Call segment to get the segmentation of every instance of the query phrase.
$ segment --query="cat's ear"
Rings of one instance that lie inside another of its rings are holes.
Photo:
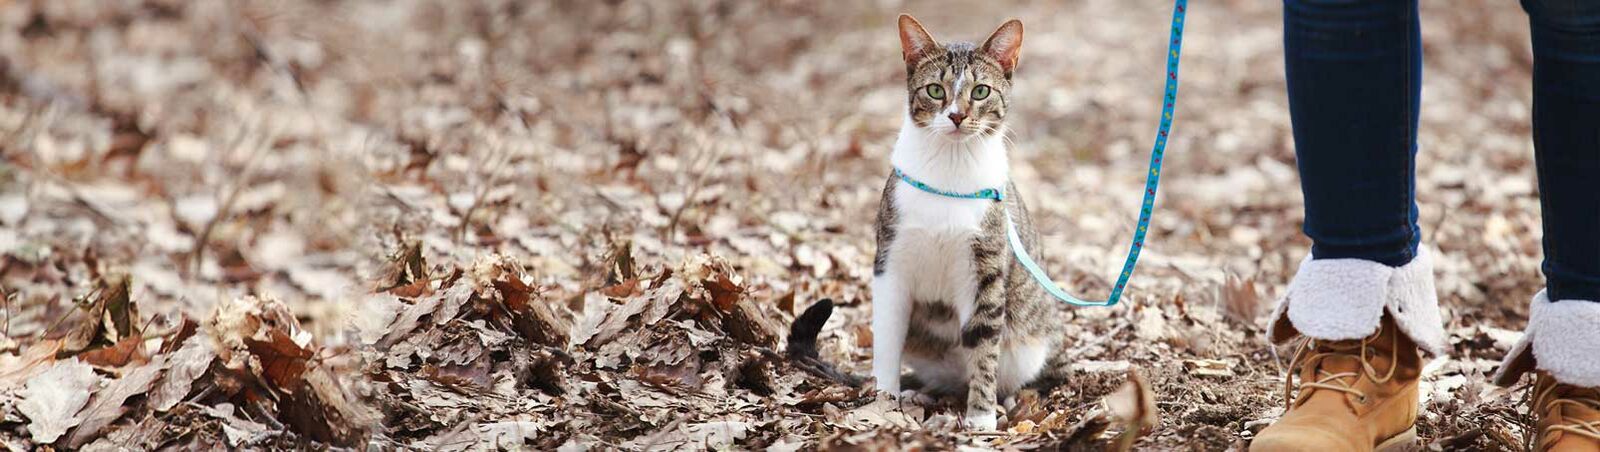
[[[1000,26],[985,42],[981,48],[982,52],[999,62],[1008,77],[1014,71],[1019,59],[1023,36],[1023,26],[1019,20],[1011,19]]]
[[[923,55],[939,46],[934,39],[915,18],[908,14],[901,14],[898,19],[899,34],[902,47],[903,58],[908,66],[914,65]]]

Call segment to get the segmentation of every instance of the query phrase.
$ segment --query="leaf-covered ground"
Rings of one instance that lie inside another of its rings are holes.
[[[1076,310],[1067,328],[1078,371],[1067,385],[1022,397],[997,434],[960,433],[951,401],[888,401],[843,381],[866,372],[872,222],[904,96],[893,16],[912,11],[939,37],[979,38],[1008,16],[1027,25],[1014,119],[1013,172],[1043,231],[1047,268],[1080,293],[1105,293],[1129,237],[1157,112],[1169,4],[1163,1],[978,2],[278,0],[15,0],[0,3],[0,439],[9,448],[294,448],[372,444],[380,447],[594,449],[931,447],[1041,448],[1102,447],[1139,422],[1105,422],[1142,393],[1111,395],[1134,371],[1148,378],[1159,420],[1135,448],[1212,450],[1239,447],[1281,412],[1282,355],[1263,341],[1265,314],[1306,252],[1283,83],[1278,3],[1252,1],[1199,2],[1190,13],[1176,126],[1148,248],[1122,307]],[[1525,19],[1512,3],[1476,0],[1423,7],[1426,63],[1418,187],[1427,245],[1434,248],[1453,355],[1428,365],[1420,435],[1435,448],[1517,448],[1526,432],[1516,393],[1493,390],[1484,380],[1526,322],[1526,301],[1539,285],[1539,220],[1528,129],[1530,59]],[[784,336],[795,316],[823,298],[838,305],[817,343],[822,364],[788,357]]]

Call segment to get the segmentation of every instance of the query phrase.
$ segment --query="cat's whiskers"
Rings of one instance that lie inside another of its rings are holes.
[[[1007,21],[981,45],[960,42],[938,43],[911,16],[901,16],[899,23],[901,47],[907,68],[908,104],[903,126],[890,158],[906,180],[889,179],[878,216],[878,243],[872,288],[873,374],[878,389],[899,394],[902,365],[909,365],[928,387],[966,396],[964,423],[977,430],[996,429],[999,400],[1040,377],[1046,370],[1067,368],[1051,361],[1062,341],[1052,327],[1059,323],[1040,286],[1002,276],[1012,261],[1005,242],[1012,232],[1035,244],[1038,236],[1010,182],[1008,149],[1015,143],[1004,123],[1011,78],[1021,48],[1021,22]],[[1000,195],[953,196],[949,194],[987,193]]]
[[[1007,149],[1017,149],[1018,147],[1013,136],[1014,130],[1007,124],[1001,123],[999,127],[994,129],[1006,144]]]

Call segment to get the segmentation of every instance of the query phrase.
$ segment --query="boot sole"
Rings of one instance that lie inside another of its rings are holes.
[[[1375,448],[1376,452],[1414,452],[1422,449],[1417,442],[1416,429],[1414,425],[1413,427],[1386,440],[1379,444]]]

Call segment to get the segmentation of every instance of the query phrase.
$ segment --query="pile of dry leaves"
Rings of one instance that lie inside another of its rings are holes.
[[[913,12],[941,39],[979,39],[1009,16],[1029,29],[1008,124],[1012,173],[1041,230],[1042,264],[1076,293],[1104,295],[1131,234],[1159,103],[1170,0],[973,1],[515,0],[0,0],[0,443],[7,447],[292,449],[367,445],[432,449],[945,448],[1115,447],[1165,449],[1238,449],[1282,413],[1285,357],[1262,338],[1266,313],[1307,252],[1292,141],[1283,75],[1281,3],[1240,1],[1196,3],[1188,19],[1181,95],[1148,244],[1121,306],[1071,311],[1061,328],[1076,370],[1065,385],[1023,394],[1005,415],[1002,434],[962,433],[951,400],[884,400],[862,389],[870,358],[872,224],[906,104],[895,15]],[[1434,448],[1516,448],[1529,430],[1516,393],[1493,389],[1484,379],[1514,341],[1541,280],[1538,201],[1528,129],[1531,67],[1526,18],[1500,0],[1464,0],[1464,7],[1424,8],[1425,73],[1417,185],[1425,244],[1433,248],[1452,354],[1425,367],[1419,436]]]
[[[220,303],[210,317],[202,323],[183,317],[158,325],[139,316],[126,276],[112,275],[100,280],[98,288],[81,298],[62,329],[48,330],[40,336],[6,344],[9,354],[0,356],[0,400],[4,400],[4,423],[19,426],[0,435],[10,449],[28,449],[50,446],[91,450],[149,450],[175,445],[274,448],[316,443],[346,446],[360,445],[368,438],[377,414],[357,398],[351,380],[341,378],[314,339],[281,302],[271,298],[247,296]]]
[[[632,450],[724,449],[730,447],[794,450],[804,446],[913,441],[942,444],[948,441],[918,430],[954,432],[954,419],[876,396],[862,380],[837,371],[817,357],[813,348],[820,323],[797,327],[787,353],[778,352],[787,316],[749,296],[743,277],[721,258],[697,254],[674,266],[647,265],[635,267],[627,245],[614,249],[602,286],[583,302],[589,316],[565,309],[580,302],[545,299],[514,260],[497,254],[466,266],[409,274],[388,284],[393,287],[369,299],[372,320],[359,330],[377,405],[386,413],[387,440],[413,447],[450,450],[531,445],[538,449],[605,444]],[[1012,410],[1015,436],[992,439],[995,445],[1098,444],[1117,418],[1154,426],[1149,386],[1140,379],[1137,388],[1114,399],[1127,406],[1089,416],[1044,408],[1035,395]],[[799,325],[826,320],[832,302],[824,301],[808,316]]]
[[[497,254],[460,266],[427,266],[414,244],[399,252],[353,322],[356,350],[322,348],[283,304],[269,297],[245,296],[221,303],[203,323],[181,317],[162,322],[140,317],[126,276],[105,276],[59,327],[11,344],[0,365],[0,400],[5,401],[0,440],[17,450],[48,446],[97,450],[228,447],[281,448],[376,445],[444,450],[586,447],[628,437],[614,446],[636,450],[737,447],[794,450],[808,445],[951,446],[949,435],[959,433],[950,405],[932,410],[872,394],[870,383],[833,369],[815,354],[816,335],[832,308],[831,300],[816,304],[789,342],[803,348],[780,352],[786,316],[750,297],[742,278],[724,259],[698,254],[675,266],[634,266],[627,247],[619,247],[588,316],[570,311],[571,301],[547,299],[518,262]],[[1050,407],[1031,390],[1008,412],[1011,435],[978,438],[979,443],[1006,447],[1128,446],[1141,430],[1157,425],[1150,384],[1135,373],[1122,392],[1108,399],[1103,409],[1086,413]],[[359,359],[329,359],[335,353],[358,353]]]

